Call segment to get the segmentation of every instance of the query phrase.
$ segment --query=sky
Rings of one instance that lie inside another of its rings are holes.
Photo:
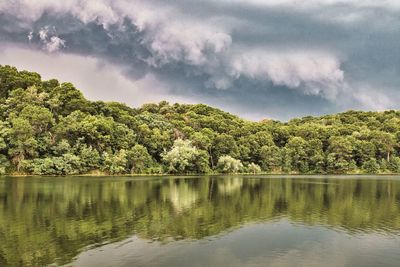
[[[135,107],[145,103],[167,100],[172,103],[205,103],[251,120],[272,119],[286,120],[296,117],[333,113],[351,109],[362,110],[400,109],[400,0],[306,0],[62,0],[0,0],[0,64],[38,72],[45,79],[56,78],[61,81],[72,82],[90,100],[119,101]]]

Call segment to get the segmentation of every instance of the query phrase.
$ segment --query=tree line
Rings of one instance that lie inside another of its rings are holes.
[[[265,120],[258,122],[249,121],[203,104],[170,104],[165,101],[159,103],[145,104],[136,109],[118,102],[89,101],[70,83],[60,83],[55,79],[43,81],[38,73],[18,70],[13,66],[0,66],[0,174],[32,174],[41,175],[98,174],[213,173],[229,173],[246,172],[323,174],[328,173],[400,173],[400,111],[370,112],[352,111],[331,115],[293,119],[288,122]]]

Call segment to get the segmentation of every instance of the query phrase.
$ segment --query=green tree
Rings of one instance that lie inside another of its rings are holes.
[[[127,164],[127,155],[126,150],[122,149],[112,154],[107,152],[103,152],[103,162],[104,160],[103,170],[110,174],[121,174],[126,172]]]
[[[222,156],[224,155],[228,155],[232,157],[237,157],[239,153],[237,144],[234,138],[234,137],[231,136],[227,134],[224,133],[219,135],[214,139],[213,152],[213,159],[218,159]]]
[[[357,140],[354,145],[354,158],[356,162],[357,166],[362,166],[371,159],[375,157],[376,153],[376,149],[374,144],[372,142],[364,140]]]
[[[19,115],[19,117],[28,121],[32,127],[33,130],[35,134],[39,134],[49,130],[49,129],[53,124],[54,122],[53,117],[50,111],[46,108],[38,106],[28,105],[24,107]]]
[[[387,162],[389,162],[391,153],[394,151],[394,147],[396,144],[395,138],[392,134],[384,132],[379,131],[375,131],[371,133],[372,137],[373,137],[371,141],[375,144],[376,147],[378,152],[383,157],[381,158],[385,158]]]
[[[247,167],[247,169],[249,172],[254,174],[262,172],[261,171],[261,170],[260,166],[254,163],[250,163]]]
[[[153,161],[150,155],[145,147],[141,145],[137,144],[133,147],[133,148],[127,151],[127,155],[128,167],[129,168],[131,173],[145,173],[147,169],[153,165]]]
[[[210,168],[209,161],[210,163],[210,157],[207,151],[198,149],[198,154],[195,161],[195,171],[198,173],[208,173],[211,171]]]
[[[10,146],[9,150],[9,154],[11,157],[12,161],[15,165],[18,172],[21,170],[21,165],[24,160],[28,158],[37,156],[37,152],[36,150],[37,146],[37,142],[34,137],[34,131],[32,127],[27,120],[20,118],[16,118],[11,121],[12,126],[9,137],[9,142]]]
[[[321,140],[317,139],[312,139],[307,142],[306,147],[306,155],[307,153],[309,171],[313,173],[324,173],[325,171],[325,155],[323,151],[323,143]]]
[[[10,164],[6,156],[7,155],[0,154],[0,175],[3,175],[7,173],[7,170],[10,166]]]
[[[163,161],[167,164],[168,168],[168,172],[175,173],[200,172],[205,172],[204,166],[206,161],[208,166],[208,155],[203,152],[200,152],[197,148],[193,146],[190,140],[177,139],[174,143],[170,151],[169,151],[163,155]]]
[[[282,160],[282,156],[281,149],[278,147],[274,145],[270,146],[266,145],[261,148],[260,153],[260,159],[261,167],[265,170],[270,172],[273,171],[277,171],[281,168]]]
[[[60,83],[56,80],[43,81],[39,74],[20,70],[9,66],[0,66],[0,172],[15,172],[55,174],[86,173],[99,170],[111,173],[146,172],[161,172],[168,169],[174,173],[215,171],[218,159],[226,155],[239,160],[248,168],[252,162],[268,172],[323,173],[344,173],[359,172],[373,169],[375,159],[381,173],[399,172],[400,138],[400,111],[371,112],[351,111],[318,117],[309,116],[282,122],[267,119],[260,122],[247,121],[221,110],[202,104],[191,105],[187,104],[150,103],[136,109],[118,102],[89,101],[70,83]],[[191,145],[174,145],[175,139],[187,139],[191,141]]]
[[[365,172],[370,174],[374,174],[378,173],[380,167],[375,158],[371,158],[363,164],[363,168]]]
[[[79,141],[75,145],[72,149],[74,155],[78,156],[80,160],[80,173],[84,173],[88,172],[92,170],[96,170],[100,168],[100,159],[101,161],[100,153],[95,149],[91,146],[89,146]]]
[[[9,97],[2,103],[1,108],[7,116],[11,113],[19,114],[27,105],[41,106],[44,107],[45,103],[48,98],[48,94],[39,90],[35,85],[26,89],[20,88],[16,88],[9,93]]]
[[[353,160],[353,147],[354,141],[351,137],[334,136],[329,139],[329,143],[327,161],[327,169],[329,173],[345,173],[354,169],[355,163]]]
[[[217,166],[218,170],[222,172],[223,173],[236,173],[240,171],[243,167],[243,165],[240,160],[232,158],[232,157],[228,155],[226,156],[221,156],[218,160]]]
[[[290,173],[292,170],[292,163],[291,152],[288,148],[284,147],[281,151],[282,165],[282,171],[286,173]]]
[[[89,111],[90,106],[88,102],[84,97],[82,93],[78,90],[70,83],[64,83],[55,87],[50,91],[48,103],[55,115],[61,115],[66,116],[77,110],[85,111]]]
[[[388,164],[388,169],[393,173],[400,173],[400,157],[391,157],[391,158]]]
[[[303,138],[299,137],[292,137],[285,146],[287,155],[291,158],[291,169],[292,171],[303,172],[308,172],[309,168],[308,167],[307,155],[306,150],[307,143]]]

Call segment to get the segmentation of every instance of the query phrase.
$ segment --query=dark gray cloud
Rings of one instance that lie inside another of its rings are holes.
[[[54,76],[75,81],[90,98],[120,100],[136,105],[148,101],[157,101],[163,98],[172,101],[205,102],[252,119],[267,117],[286,119],[297,116],[322,114],[349,109],[376,109],[399,108],[400,98],[397,87],[400,81],[400,48],[399,44],[400,28],[400,5],[395,1],[370,1],[312,0],[302,4],[294,0],[248,1],[236,0],[202,1],[178,0],[172,1],[150,0],[146,1],[108,0],[85,1],[79,0],[54,1],[46,0],[5,0],[0,5],[0,64],[12,64],[33,70],[43,70],[45,76]],[[85,78],[78,73],[73,61],[77,61],[85,70]],[[45,67],[57,64],[57,60],[65,65],[55,68]],[[97,81],[105,78],[116,81],[114,85],[106,81]],[[98,76],[97,72],[108,71],[109,75]],[[39,62],[35,60],[38,55],[46,59]],[[25,52],[26,58],[21,57]]]

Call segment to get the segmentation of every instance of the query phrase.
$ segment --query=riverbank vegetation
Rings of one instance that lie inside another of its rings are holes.
[[[43,81],[38,73],[21,71],[9,66],[0,66],[0,173],[7,174],[59,175],[97,173],[113,174],[178,173],[246,172],[251,173],[263,172],[272,173],[400,173],[400,111],[370,112],[352,111],[331,115],[294,119],[286,123],[267,119],[260,122],[247,121],[226,112],[201,104],[170,104],[164,101],[157,104],[146,104],[138,108],[132,108],[124,104],[115,102],[89,101],[70,83],[60,83],[56,80]]]

